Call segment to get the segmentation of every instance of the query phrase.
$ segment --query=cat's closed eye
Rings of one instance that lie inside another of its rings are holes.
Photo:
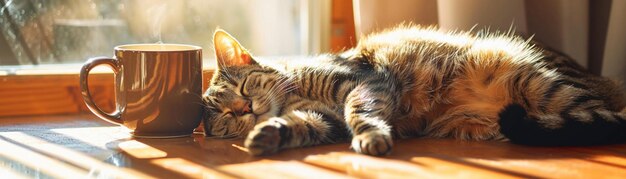
[[[240,95],[244,97],[248,97],[249,96],[248,92],[249,90],[247,89],[249,85],[247,84],[248,80],[248,78],[245,78],[240,86],[241,86],[240,89]]]
[[[223,113],[222,117],[234,117],[235,116],[233,112],[229,111],[227,111]]]

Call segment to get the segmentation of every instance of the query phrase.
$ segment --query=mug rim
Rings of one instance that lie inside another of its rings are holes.
[[[144,43],[142,44],[129,44],[119,45],[114,48],[115,51],[127,51],[148,52],[177,52],[194,51],[203,50],[200,46],[184,44],[164,43],[165,44],[149,43]],[[144,47],[148,46],[152,47],[159,46],[173,47],[177,47],[179,48],[161,49],[147,49],[137,48],[142,46]]]

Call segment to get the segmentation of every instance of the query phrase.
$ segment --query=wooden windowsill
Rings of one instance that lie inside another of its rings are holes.
[[[33,66],[29,65],[23,66],[4,66],[0,67],[0,76],[13,76],[36,75],[47,75],[45,76],[54,75],[75,75],[79,74],[82,64],[60,64],[56,65],[41,65]],[[112,73],[111,71],[105,68],[96,68],[90,73],[95,74],[105,74]]]
[[[83,101],[79,85],[79,72],[81,65],[77,64],[72,64],[68,65],[48,65],[33,67],[26,66],[18,67],[0,67],[0,104],[0,117],[42,115],[67,114],[72,114],[85,113],[89,112]],[[114,81],[112,71],[105,68],[97,68],[89,74],[89,87],[95,101],[104,111],[113,111],[115,106],[114,99]],[[209,79],[214,71],[212,67],[207,67],[203,72],[203,87],[207,88]]]
[[[41,76],[62,75],[78,75],[83,64],[57,64],[55,65],[41,65],[33,66],[29,65],[23,66],[0,66],[0,77],[11,76],[24,76],[37,75]],[[112,72],[111,70],[105,67],[97,67],[92,70],[89,74],[111,74]],[[215,64],[210,60],[212,62],[205,62],[205,65],[203,67],[203,71],[211,71],[215,69]]]

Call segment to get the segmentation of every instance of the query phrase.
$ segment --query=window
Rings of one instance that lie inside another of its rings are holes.
[[[177,43],[198,45],[204,48],[204,58],[213,58],[212,33],[216,27],[223,28],[232,34],[256,56],[299,55],[320,51],[320,43],[311,43],[310,37],[320,37],[313,35],[325,27],[311,23],[325,23],[321,14],[329,11],[327,1],[297,0],[265,0],[261,1],[247,0],[92,0],[88,1],[78,0],[0,0],[0,65],[5,73],[11,73],[10,69],[21,68],[54,64],[81,64],[90,56],[111,56],[115,45],[135,43]]]
[[[353,29],[345,30],[352,22],[351,0],[0,0],[0,100],[0,119],[4,117],[32,115],[72,114],[88,111],[81,97],[77,75],[82,64],[87,58],[95,56],[112,56],[114,47],[121,44],[140,43],[177,43],[197,45],[203,47],[205,60],[204,85],[205,89],[212,73],[214,55],[212,41],[212,36],[216,26],[225,29],[233,35],[256,56],[280,56],[309,55],[328,51],[331,46],[335,49],[342,49],[347,45],[353,45],[354,36]],[[96,103],[106,111],[112,111],[114,107],[113,78],[106,67],[95,68],[90,77],[90,89]]]

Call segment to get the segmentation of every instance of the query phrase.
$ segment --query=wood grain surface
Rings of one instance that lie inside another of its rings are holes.
[[[81,115],[16,117],[0,117],[0,171],[19,178],[46,177],[70,178],[75,177],[166,178],[626,178],[626,144],[586,147],[533,147],[517,145],[505,142],[472,142],[447,139],[417,139],[397,140],[391,155],[380,157],[375,157],[356,154],[350,150],[348,143],[335,144],[286,150],[270,156],[253,157],[241,150],[242,139],[224,139],[206,138],[201,135],[171,139],[136,139],[129,136],[128,130],[104,122],[89,114]]]

